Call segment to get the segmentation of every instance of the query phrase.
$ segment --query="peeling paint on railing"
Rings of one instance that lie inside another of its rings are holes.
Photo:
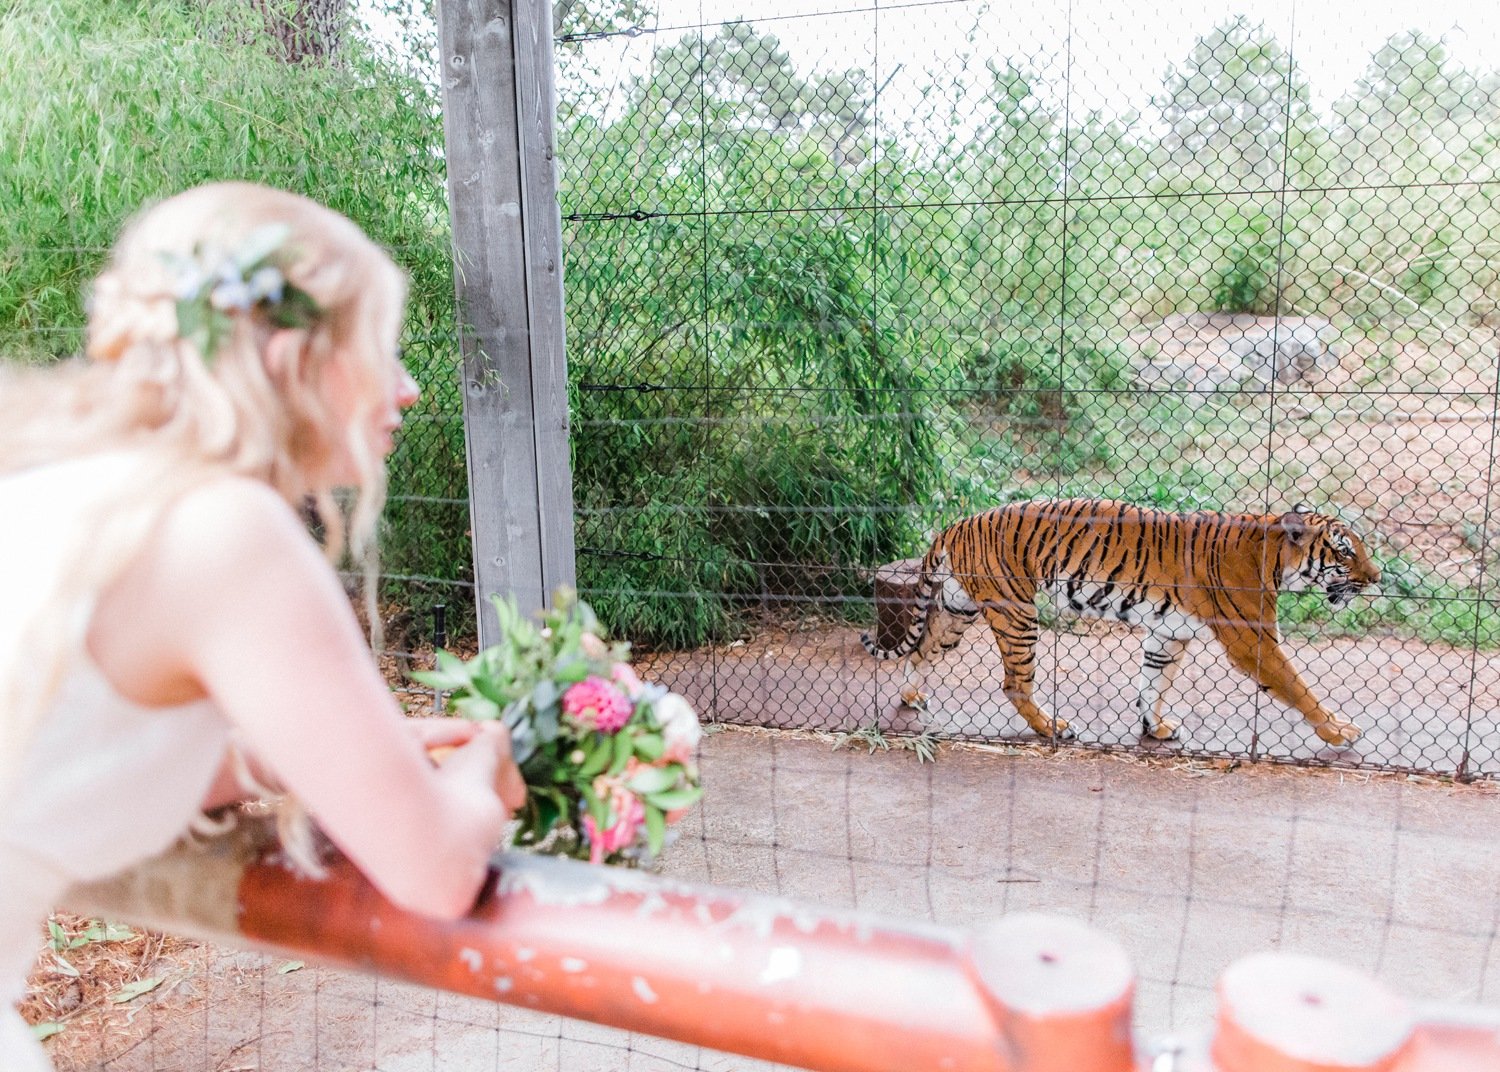
[[[457,922],[440,922],[399,910],[380,897],[346,861],[334,861],[323,880],[301,878],[276,863],[266,828],[249,823],[206,848],[181,847],[123,876],[73,890],[66,904],[74,909],[228,944],[247,944],[465,994],[824,1072],[1145,1072],[1493,1072],[1500,1067],[1500,1012],[1412,1007],[1363,974],[1316,958],[1269,952],[1237,962],[1220,979],[1218,1019],[1195,1038],[1140,1045],[1130,1034],[1135,975],[1119,943],[1076,920],[1021,913],[966,932],[551,858],[504,853],[475,911]]]

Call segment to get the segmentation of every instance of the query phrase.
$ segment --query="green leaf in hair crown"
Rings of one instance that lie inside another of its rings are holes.
[[[286,280],[283,265],[290,228],[283,224],[268,224],[249,233],[234,252],[224,252],[199,244],[190,255],[164,254],[176,308],[179,336],[195,344],[206,363],[213,363],[220,345],[233,331],[235,317],[258,311],[274,328],[303,329],[313,326],[322,313],[314,298]]]
[[[565,855],[600,863],[636,865],[656,857],[674,833],[671,828],[702,795],[695,759],[702,730],[696,713],[684,699],[661,686],[643,683],[628,663],[628,645],[605,642],[593,610],[567,589],[556,593],[552,607],[531,621],[521,614],[514,600],[491,597],[500,623],[500,641],[467,660],[439,651],[434,670],[411,674],[416,681],[449,693],[449,709],[461,717],[505,722],[528,789],[528,801],[516,817],[515,844],[555,855]]]

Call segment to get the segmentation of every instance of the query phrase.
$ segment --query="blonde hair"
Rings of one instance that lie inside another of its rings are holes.
[[[12,369],[0,374],[0,475],[111,451],[137,451],[143,462],[127,485],[113,489],[68,555],[62,588],[21,632],[26,650],[0,651],[0,788],[81,640],[95,599],[134,558],[164,510],[184,492],[216,476],[233,475],[266,481],[297,509],[309,504],[330,561],[348,553],[366,564],[367,609],[373,601],[374,534],[385,496],[384,457],[366,434],[367,418],[385,403],[398,368],[393,351],[405,301],[405,277],[386,254],[348,219],[304,197],[247,182],[199,186],[150,207],[129,222],[90,295],[86,357],[44,369]],[[278,328],[261,307],[246,307],[230,317],[211,354],[199,351],[205,340],[181,329],[172,266],[215,249],[230,254],[269,224],[286,231],[273,259],[285,282],[310,298],[317,312],[305,328]],[[345,403],[357,418],[340,428],[328,396],[326,377],[334,361],[357,362],[362,397]],[[337,465],[351,467],[355,496],[346,515],[332,493]]]

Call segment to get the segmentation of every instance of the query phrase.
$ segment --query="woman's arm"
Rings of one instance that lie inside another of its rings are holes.
[[[129,695],[205,694],[215,701],[265,768],[301,800],[325,832],[389,899],[406,908],[442,918],[457,918],[471,908],[509,813],[525,796],[501,727],[483,726],[439,768],[434,768],[376,668],[336,575],[290,508],[268,487],[249,480],[224,479],[189,494],[169,511],[146,549],[100,602],[88,641],[104,672]]]
[[[268,795],[277,796],[286,790],[256,758],[234,742],[230,748],[203,799],[202,808],[207,811]],[[483,729],[474,722],[457,718],[407,718],[403,724],[415,737],[430,757],[441,757],[471,740]]]

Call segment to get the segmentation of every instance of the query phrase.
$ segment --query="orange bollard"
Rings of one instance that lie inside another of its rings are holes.
[[[1415,1025],[1409,1007],[1376,981],[1346,966],[1309,956],[1285,953],[1262,953],[1242,959],[1231,966],[1220,979],[1217,1030],[1210,1052],[1216,1069],[1225,1072],[1396,1072],[1410,1045]]]
[[[1406,1063],[1401,1066],[1401,1072],[1496,1072],[1500,1067],[1500,1016],[1491,1011],[1486,1014],[1472,1012],[1467,1018],[1453,1013],[1440,1013],[1420,1023],[1417,1027]]]
[[[1135,978],[1123,948],[1115,941],[1074,920],[1037,914],[1014,914],[978,931],[971,956],[982,989],[987,995],[1013,1065],[1031,1072],[1124,1072],[1135,1067],[1130,1025]]]
[[[1321,958],[1283,953],[1262,953],[1237,962],[1220,978],[1220,1006],[1210,1052],[1210,1072],[1496,1072],[1500,1067],[1500,1017],[1475,1010],[1469,1017],[1436,1013],[1419,1018],[1408,1004],[1366,974]]]

